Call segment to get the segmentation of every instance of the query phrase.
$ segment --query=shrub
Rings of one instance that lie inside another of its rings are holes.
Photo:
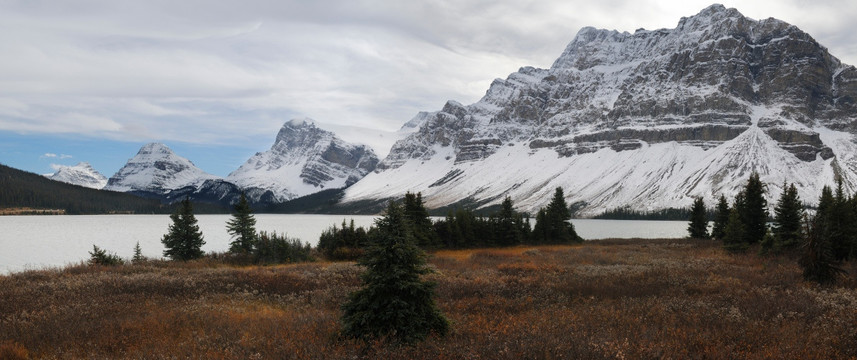
[[[114,254],[109,254],[104,250],[100,248],[93,244],[93,250],[89,252],[90,256],[89,264],[93,265],[116,266],[124,264],[124,261],[118,255]]]
[[[282,263],[306,261],[311,260],[311,255],[312,247],[307,243],[303,243],[298,239],[287,237],[285,234],[279,235],[275,232],[269,233],[263,231],[259,233],[254,252],[254,259],[256,263]]]

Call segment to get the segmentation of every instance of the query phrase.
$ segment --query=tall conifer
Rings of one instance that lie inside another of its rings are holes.
[[[234,238],[231,242],[229,251],[235,253],[250,253],[253,249],[257,240],[257,235],[255,227],[256,220],[243,192],[242,191],[238,203],[234,205],[234,212],[232,215],[232,219],[227,222],[227,227],[228,233]]]
[[[784,191],[777,203],[775,210],[775,215],[773,231],[774,237],[773,249],[776,251],[790,251],[796,249],[799,245],[803,237],[803,227],[801,223],[804,216],[803,206],[800,201],[797,190],[794,184],[786,186],[784,182],[783,187]]]
[[[707,212],[702,197],[697,197],[694,202],[691,208],[691,213],[688,227],[689,237],[696,239],[705,239],[709,238]]]
[[[721,195],[718,201],[715,214],[714,224],[712,230],[712,237],[718,240],[722,240],[725,235],[725,229],[729,219],[730,208],[728,204],[727,200],[725,196]]]
[[[168,233],[164,235],[161,241],[165,247],[163,254],[171,259],[184,261],[199,258],[203,256],[201,246],[205,244],[196,219],[193,213],[193,208],[189,199],[185,198],[180,205],[170,217],[172,221],[168,228]]]

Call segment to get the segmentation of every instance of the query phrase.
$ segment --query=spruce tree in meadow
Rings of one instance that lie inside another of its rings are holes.
[[[783,187],[784,191],[778,201],[774,211],[775,215],[773,231],[774,237],[773,250],[778,252],[795,250],[800,244],[804,236],[803,229],[802,220],[804,216],[804,210],[799,198],[797,190],[794,184],[786,187],[785,183]]]
[[[730,208],[725,196],[721,195],[718,201],[715,213],[715,217],[711,235],[714,239],[718,240],[722,240],[725,235],[725,229],[729,219]]]
[[[520,244],[524,239],[520,223],[522,220],[519,214],[514,211],[514,206],[511,198],[507,196],[501,204],[501,208],[496,217],[497,227],[496,231],[498,243],[498,245],[504,246],[508,246]]]
[[[168,233],[164,235],[161,241],[165,245],[164,255],[174,260],[186,261],[199,258],[203,256],[201,246],[205,244],[202,234],[199,229],[198,222],[193,213],[193,206],[189,199],[187,198],[181,201],[181,205],[170,216],[172,223],[168,228]]]
[[[258,236],[255,228],[256,220],[243,192],[242,192],[238,202],[234,206],[234,212],[232,215],[232,219],[227,222],[227,230],[233,239],[230,243],[229,251],[233,253],[249,253],[253,251]]]
[[[571,214],[565,199],[562,187],[557,187],[551,201],[548,205],[545,211],[545,219],[547,223],[545,227],[545,232],[547,236],[546,241],[550,243],[558,243],[581,242],[583,239],[578,236],[571,221]]]
[[[437,246],[440,242],[438,237],[433,228],[432,222],[428,212],[424,205],[422,198],[421,193],[414,194],[407,192],[404,199],[404,211],[407,219],[412,227],[414,237],[418,246],[427,247]]]
[[[753,172],[750,177],[742,193],[744,194],[744,203],[740,213],[742,222],[744,227],[744,242],[751,244],[756,244],[761,242],[767,233],[767,223],[768,217],[767,202],[764,196],[765,190],[758,173]]]
[[[142,251],[138,240],[133,250],[133,252],[132,263],[137,264],[144,262],[146,260],[142,253]]]
[[[433,299],[435,284],[421,279],[421,276],[431,272],[426,265],[426,257],[422,250],[415,245],[411,227],[401,205],[391,202],[387,208],[385,215],[376,221],[377,232],[360,264],[367,268],[362,278],[364,284],[363,288],[349,295],[348,301],[341,307],[344,313],[342,319],[343,328],[342,332],[344,336],[369,341],[376,339],[389,339],[403,343],[413,343],[424,339],[431,333],[445,335],[449,330],[449,323],[437,307]]]
[[[723,248],[728,251],[733,253],[744,252],[748,249],[749,245],[744,239],[745,232],[739,211],[735,207],[730,211],[728,220],[724,230],[723,243]]]
[[[851,253],[852,239],[855,233],[855,216],[853,207],[849,204],[849,198],[845,195],[841,177],[837,179],[837,186],[831,209],[827,214],[827,218],[828,234],[834,257],[839,261],[843,261],[847,259]]]
[[[842,275],[846,273],[840,266],[841,263],[835,258],[830,240],[824,235],[829,232],[824,228],[830,224],[818,215],[811,220],[805,218],[804,223],[804,230],[806,237],[802,246],[802,256],[798,263],[803,270],[803,275],[806,280],[813,281],[823,285],[832,284]],[[832,200],[832,194],[826,186],[827,194]],[[823,190],[822,198],[826,197]]]
[[[702,197],[697,197],[694,202],[691,208],[691,213],[688,227],[689,237],[696,239],[705,239],[709,238],[707,212]]]

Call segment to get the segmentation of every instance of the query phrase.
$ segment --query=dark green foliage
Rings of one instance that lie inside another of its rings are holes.
[[[579,237],[570,221],[571,215],[565,200],[562,188],[558,186],[555,191],[554,196],[544,211],[540,210],[537,216],[537,221],[533,233],[533,241],[536,243],[561,243],[582,242],[583,239]]]
[[[718,201],[714,217],[714,222],[711,235],[714,239],[721,240],[725,237],[725,229],[729,219],[730,208],[728,204],[727,200],[725,196],[721,195]]]
[[[141,263],[146,261],[146,258],[142,255],[142,251],[140,245],[138,240],[133,250],[133,252],[132,263],[137,264]]]
[[[804,216],[804,210],[799,198],[797,190],[794,184],[787,186],[784,183],[784,191],[778,201],[774,211],[775,215],[773,230],[773,242],[771,246],[775,252],[792,251],[798,248],[804,236],[801,223]]]
[[[709,238],[707,212],[705,206],[704,201],[701,197],[697,197],[694,202],[691,208],[691,214],[689,220],[688,230],[690,238],[699,239],[705,239]]]
[[[144,199],[130,194],[117,192],[92,189],[51,180],[43,176],[0,165],[0,208],[18,208],[25,207],[39,209],[58,209],[65,210],[66,214],[144,213],[167,213],[169,210],[161,205],[159,201],[151,199]]]
[[[115,266],[121,265],[125,264],[122,258],[115,254],[109,254],[104,250],[100,248],[93,244],[93,249],[90,253],[89,251],[90,257],[89,263],[92,265]]]
[[[169,226],[167,235],[166,233],[161,241],[165,245],[164,255],[174,260],[178,260],[185,261],[199,258],[203,256],[201,246],[205,244],[196,219],[193,213],[193,207],[189,199],[182,200],[180,206],[170,217],[173,223]]]
[[[234,212],[232,215],[232,219],[227,222],[227,227],[228,233],[234,238],[231,242],[229,251],[233,253],[249,253],[253,250],[257,237],[255,226],[256,220],[243,192],[240,195],[239,201],[234,207]]]
[[[426,265],[425,254],[415,245],[410,225],[401,206],[391,201],[384,216],[376,221],[378,231],[360,264],[366,267],[366,271],[362,276],[364,287],[350,295],[347,302],[342,307],[344,313],[342,319],[344,336],[368,341],[374,339],[384,338],[404,343],[413,343],[424,339],[432,332],[444,336],[449,330],[449,323],[436,306],[432,297],[435,284],[421,280],[421,276],[431,271]]]
[[[494,219],[496,225],[495,229],[497,245],[502,246],[510,246],[520,244],[526,240],[526,233],[523,233],[523,217],[515,211],[511,198],[507,196],[501,205],[501,209]]]
[[[289,238],[284,234],[279,236],[276,232],[269,233],[262,231],[258,235],[253,254],[255,263],[260,264],[273,264],[297,262],[308,261],[312,259],[311,253],[312,247],[307,243],[302,243],[299,239]]]
[[[741,221],[741,217],[737,209],[734,208],[730,211],[728,220],[724,231],[723,242],[723,248],[730,252],[743,252],[747,250],[750,245],[744,241],[744,236],[745,232],[743,222]]]
[[[627,207],[623,207],[606,211],[593,217],[593,219],[629,220],[668,220],[683,221],[688,219],[690,215],[688,208],[671,208],[648,211],[641,211],[633,210]]]
[[[855,227],[855,215],[853,206],[849,203],[849,199],[844,193],[843,185],[840,177],[837,181],[837,187],[830,210],[823,213],[825,217],[821,220],[824,221],[827,228],[825,233],[830,242],[834,257],[839,261],[846,260],[851,255],[853,239],[857,230]]]
[[[744,199],[743,206],[735,206],[739,209],[744,229],[744,242],[751,244],[756,244],[761,242],[767,232],[767,222],[768,218],[767,203],[764,196],[765,190],[758,173],[753,172],[750,177],[743,191]]]
[[[839,276],[846,273],[840,266],[840,262],[835,258],[830,240],[824,236],[829,232],[825,228],[827,225],[825,221],[817,216],[811,221],[807,219],[804,222],[806,236],[802,251],[802,256],[799,263],[803,270],[803,275],[806,280],[813,281],[822,284],[830,284],[835,282]],[[829,188],[826,188],[828,195],[830,195]]]
[[[421,193],[414,194],[407,192],[404,199],[404,209],[405,215],[412,228],[413,235],[418,245],[422,247],[434,247],[440,244],[440,240],[434,231],[432,222],[428,212],[423,203]]]
[[[355,227],[353,218],[348,226],[345,220],[343,220],[341,229],[334,225],[330,228],[323,231],[319,239],[318,250],[327,258],[333,260],[355,260],[362,256],[364,249],[369,243],[369,234],[372,230],[368,231],[361,227]]]

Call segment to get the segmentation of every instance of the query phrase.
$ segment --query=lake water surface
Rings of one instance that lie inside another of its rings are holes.
[[[0,274],[25,270],[60,266],[87,260],[94,245],[125,258],[131,258],[135,244],[139,242],[144,256],[160,258],[164,249],[160,241],[171,221],[168,215],[88,215],[84,216],[0,216]],[[612,238],[679,238],[687,236],[687,221],[646,221],[574,219],[573,223],[579,235],[588,240]],[[255,214],[257,231],[276,231],[315,245],[322,231],[335,224],[340,225],[344,219],[354,220],[356,226],[368,227],[373,224],[375,216],[312,215]],[[206,243],[202,248],[205,252],[223,252],[227,250],[231,239],[226,230],[226,223],[232,215],[196,215]]]

